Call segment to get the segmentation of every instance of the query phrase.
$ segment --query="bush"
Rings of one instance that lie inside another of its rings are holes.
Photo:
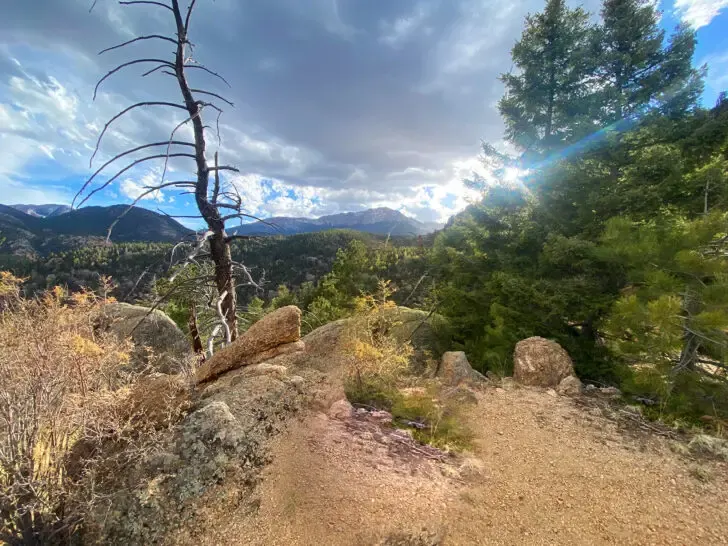
[[[106,301],[87,291],[69,296],[63,289],[57,288],[36,299],[25,300],[16,295],[11,306],[0,314],[0,487],[0,540],[37,544],[65,543],[79,530],[85,512],[99,499],[94,491],[99,478],[96,462],[100,447],[116,441],[115,460],[119,464],[138,459],[140,451],[150,445],[142,441],[123,443],[123,439],[137,433],[141,425],[129,408],[130,393],[137,376],[121,371],[128,362],[131,346],[109,334],[94,331],[94,318]],[[109,472],[120,472],[107,461]]]
[[[411,342],[399,340],[401,322],[397,321],[398,314],[390,312],[397,307],[388,299],[391,294],[388,281],[379,282],[377,293],[356,299],[357,315],[351,320],[346,335],[346,346],[352,359],[344,383],[345,392],[351,403],[391,411],[396,425],[410,429],[416,441],[445,449],[464,449],[469,445],[470,435],[462,423],[459,406],[453,403],[444,403],[435,383],[421,392],[417,389],[402,390],[398,387],[412,382],[410,360],[413,355]]]
[[[654,403],[645,407],[645,416],[670,423],[683,423],[691,426],[712,427],[717,434],[725,434],[725,423],[728,423],[728,384],[724,381],[698,372],[684,371],[674,374],[651,365],[643,365],[633,369],[629,375],[625,376],[622,387],[626,394],[650,400]]]
[[[447,450],[461,450],[469,448],[472,442],[472,434],[463,423],[461,407],[453,402],[444,403],[440,394],[434,386],[420,391],[415,390],[408,394],[400,396],[395,402],[391,410],[395,422],[412,430],[413,437],[421,443],[430,445]]]

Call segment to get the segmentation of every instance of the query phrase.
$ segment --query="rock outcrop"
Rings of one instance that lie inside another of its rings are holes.
[[[141,306],[124,303],[112,303],[105,305],[97,326],[102,330],[112,332],[121,339],[130,338],[135,345],[131,357],[131,365],[137,372],[149,367],[151,371],[165,373],[178,373],[183,367],[185,362],[191,355],[191,345],[187,337],[171,318],[161,311]]]
[[[572,375],[565,378],[560,382],[556,390],[557,393],[564,396],[576,396],[582,393],[582,383],[577,377]]]
[[[93,517],[102,544],[146,544],[177,543],[169,536],[184,526],[202,536],[207,530],[198,519],[208,503],[227,513],[243,510],[256,511],[259,501],[256,488],[260,479],[260,473],[268,462],[271,442],[315,391],[310,385],[320,385],[325,379],[323,374],[307,369],[296,370],[305,377],[289,374],[289,367],[296,367],[302,352],[277,357],[270,361],[236,369],[196,387],[186,416],[165,431],[161,431],[158,446],[133,464],[123,479],[125,485],[115,493],[109,507],[105,503]],[[156,387],[165,388],[162,378],[158,378],[147,391],[150,396],[157,396]]]
[[[539,337],[531,337],[517,343],[514,352],[514,379],[524,385],[546,387],[557,387],[565,378],[574,375],[573,364],[567,352],[556,342]]]
[[[265,316],[259,321],[254,324],[234,342],[218,352],[197,370],[195,376],[196,383],[204,383],[234,369],[263,362],[284,354],[289,354],[302,351],[306,346],[300,340],[301,311],[295,306],[285,306]]]
[[[437,370],[437,377],[440,377],[445,385],[454,387],[464,383],[468,384],[473,383],[477,383],[485,380],[484,376],[472,368],[464,352],[460,351],[451,351],[443,354],[440,365]]]

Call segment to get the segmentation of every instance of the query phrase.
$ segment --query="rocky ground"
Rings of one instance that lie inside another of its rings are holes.
[[[305,350],[281,355],[268,362],[231,371],[199,388],[192,412],[178,427],[174,441],[158,457],[148,486],[127,496],[108,513],[109,542],[123,543],[284,545],[588,544],[720,544],[728,542],[726,463],[692,456],[681,443],[643,427],[637,417],[624,419],[599,395],[562,396],[550,389],[480,380],[465,418],[475,436],[472,451],[452,456],[417,444],[405,433],[391,428],[386,414],[354,410],[342,401],[342,355],[336,348],[342,325],[333,323],[304,337]]]
[[[728,516],[723,509],[727,500],[725,463],[691,460],[672,452],[669,440],[634,430],[623,430],[597,407],[589,411],[571,399],[528,388],[499,389],[490,386],[480,393],[470,416],[477,438],[474,453],[440,460],[429,455],[400,448],[388,435],[357,425],[358,416],[343,417],[314,412],[280,438],[272,451],[272,463],[264,472],[260,488],[260,507],[256,513],[217,513],[204,537],[174,537],[172,542],[194,544],[560,544],[722,544],[728,542]]]

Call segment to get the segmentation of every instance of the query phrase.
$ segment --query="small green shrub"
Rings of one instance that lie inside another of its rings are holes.
[[[395,424],[409,428],[412,432],[414,438],[421,443],[447,450],[461,451],[470,447],[472,443],[472,433],[468,430],[463,421],[461,408],[456,404],[443,402],[437,392],[432,389],[428,389],[423,392],[414,392],[410,394],[400,396],[395,402],[391,410]]]
[[[378,375],[372,374],[360,374],[348,377],[344,383],[344,388],[347,398],[351,403],[383,410],[391,411],[393,407],[401,397],[401,395],[393,383]]]
[[[702,427],[712,423],[720,425],[728,420],[728,383],[696,372],[685,371],[675,375],[662,371],[656,367],[646,365],[632,371],[622,382],[622,388],[625,394],[653,400],[656,404],[645,407],[645,415],[649,418],[670,423],[679,422]],[[724,432],[720,426],[715,426],[715,432],[720,434]]]

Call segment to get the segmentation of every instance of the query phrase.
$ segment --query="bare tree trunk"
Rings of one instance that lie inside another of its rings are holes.
[[[235,341],[237,337],[236,294],[233,273],[233,267],[231,255],[230,245],[225,239],[222,233],[215,233],[210,239],[211,257],[215,265],[215,281],[219,295],[225,294],[222,303],[222,311],[230,331],[231,341]]]
[[[224,221],[215,205],[208,200],[209,180],[210,169],[207,164],[205,153],[206,146],[203,123],[200,115],[202,104],[194,99],[192,91],[186,79],[185,70],[185,50],[187,42],[187,27],[182,18],[178,0],[171,0],[177,26],[178,43],[175,61],[175,72],[182,95],[193,126],[195,147],[195,158],[197,166],[197,181],[195,191],[195,196],[199,211],[212,233],[209,241],[212,259],[215,265],[215,280],[219,295],[225,293],[222,303],[222,310],[229,328],[231,341],[235,341],[237,334],[236,300],[230,244],[226,239]],[[219,172],[217,164],[215,170],[216,177]]]
[[[679,360],[673,369],[674,373],[684,370],[695,371],[701,342],[700,337],[686,325],[684,328],[683,341],[683,346]],[[695,293],[688,289],[684,297],[683,310],[687,316],[685,320],[690,324],[690,318],[700,310],[699,301]]]
[[[700,345],[700,341],[699,337],[690,331],[686,331],[684,335],[684,343],[679,362],[675,367],[675,371],[687,370],[694,371],[696,367]]]
[[[153,160],[164,160],[162,179],[158,184],[145,187],[144,191],[110,226],[107,239],[117,222],[143,198],[153,192],[168,188],[185,188],[185,193],[193,193],[200,216],[207,225],[207,230],[185,264],[189,264],[205,244],[209,244],[211,257],[215,267],[214,279],[219,299],[217,308],[226,331],[226,342],[237,338],[236,300],[234,272],[241,270],[249,285],[257,285],[243,264],[234,263],[231,258],[230,241],[245,236],[225,234],[225,221],[245,217],[257,219],[243,211],[243,199],[235,188],[221,187],[220,171],[240,172],[234,166],[219,165],[216,152],[214,167],[208,165],[206,154],[205,126],[201,117],[204,109],[214,109],[219,115],[224,112],[212,99],[234,106],[232,102],[215,92],[191,87],[187,78],[187,71],[195,69],[216,77],[229,86],[223,77],[193,60],[192,47],[188,37],[192,14],[197,0],[189,0],[185,16],[180,6],[180,0],[166,1],[121,1],[122,5],[152,5],[172,12],[176,29],[176,39],[158,34],[143,35],[106,49],[101,52],[116,50],[137,42],[154,39],[176,44],[174,62],[158,58],[139,58],[120,64],[101,78],[94,89],[94,99],[101,83],[126,67],[147,64],[155,65],[144,76],[159,71],[176,79],[184,103],[161,101],[146,101],[138,102],[124,109],[109,120],[102,130],[91,158],[91,164],[99,149],[103,138],[112,123],[128,113],[142,107],[164,107],[185,111],[186,119],[177,125],[171,133],[169,140],[149,143],[123,151],[104,164],[86,181],[75,198],[79,198],[106,167],[132,153],[166,146],[166,153],[153,153],[134,160],[91,191],[80,202],[81,206],[92,196],[107,187],[126,172],[141,163]],[[195,162],[196,180],[164,181],[170,158],[184,158]],[[193,140],[174,138],[177,130],[188,124],[192,125]],[[196,318],[191,316],[190,321],[190,333],[197,330]],[[201,345],[198,334],[192,339],[196,351]],[[185,152],[178,151],[179,147],[184,147]],[[220,210],[231,211],[225,215]],[[214,172],[214,180],[209,176]]]
[[[190,312],[188,320],[188,328],[192,341],[193,349],[195,353],[204,356],[204,349],[200,335],[197,320],[197,316],[194,304],[192,304],[190,308]]]

